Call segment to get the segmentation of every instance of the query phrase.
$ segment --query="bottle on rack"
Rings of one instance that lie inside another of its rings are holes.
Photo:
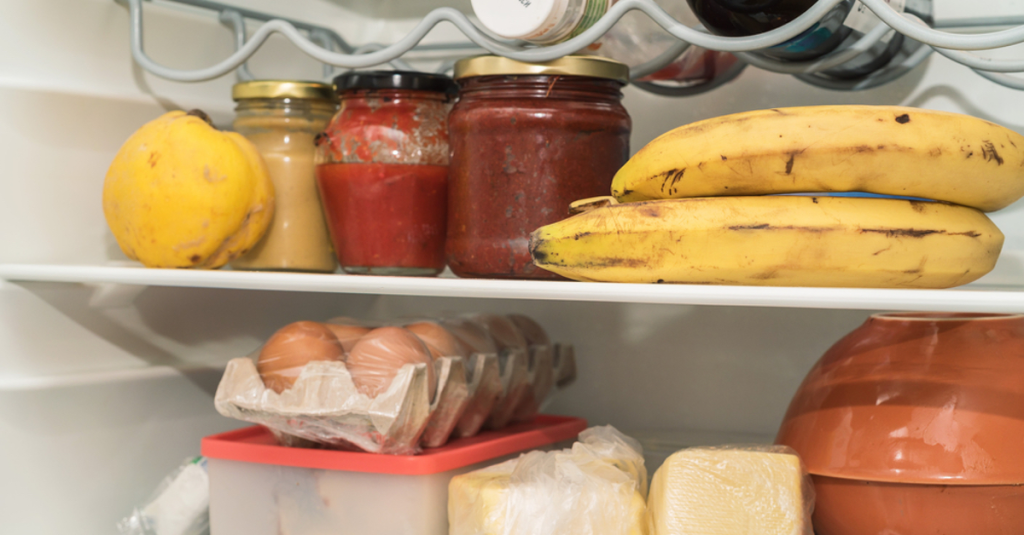
[[[817,0],[687,0],[697,17],[710,32],[727,36],[748,36],[773,30],[794,20],[813,6]],[[810,60],[851,45],[883,22],[859,1],[847,0],[838,4],[815,25],[793,39],[761,51],[763,55],[775,59],[795,61]],[[869,74],[887,65],[900,53],[909,40],[892,30],[887,36],[863,53],[842,65],[829,70],[824,73],[837,78],[855,78]],[[896,11],[913,13],[927,22],[931,22],[932,0],[885,0]]]
[[[598,21],[617,0],[473,0],[472,4],[477,17],[486,29],[503,38],[517,39],[540,45],[549,45],[567,40],[578,35]],[[662,29],[644,13],[634,11],[626,14],[604,37],[578,53],[606,57],[634,67],[655,58],[678,40]],[[639,80],[668,82],[683,86],[690,86],[710,81],[737,61],[736,57],[727,53],[712,51],[694,46],[689,48],[667,66]],[[678,21],[690,26],[700,24],[683,0],[654,0]]]

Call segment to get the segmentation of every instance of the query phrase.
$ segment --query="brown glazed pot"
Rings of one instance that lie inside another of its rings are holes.
[[[854,535],[858,534],[887,535],[925,534],[930,535],[1016,535],[1024,533],[1024,486],[999,485],[995,486],[908,484],[841,479],[824,476],[812,476],[816,494],[816,509],[812,520],[817,535]]]
[[[819,488],[814,519],[818,535],[886,535],[1024,533],[1024,426],[1024,315],[914,313],[875,315],[828,350],[804,380],[791,403],[775,441],[797,450]],[[919,519],[914,522],[898,521],[899,515]]]

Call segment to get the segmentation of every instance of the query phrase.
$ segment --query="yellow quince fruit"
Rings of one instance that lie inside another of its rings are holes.
[[[103,193],[103,207],[107,222],[123,253],[149,267],[170,268],[218,268],[252,248],[265,233],[274,213],[274,191],[264,161],[252,143],[237,133],[217,131],[204,112],[194,110],[169,112],[141,127],[121,147],[107,172]]]

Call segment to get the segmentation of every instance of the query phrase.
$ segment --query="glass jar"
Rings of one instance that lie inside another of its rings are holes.
[[[495,34],[504,38],[524,40],[536,44],[551,44],[565,41],[580,34],[595,24],[619,0],[472,0],[472,6],[481,24]],[[635,66],[652,60],[678,41],[643,12],[629,12],[603,36],[579,53],[601,56]],[[678,86],[690,86],[708,82],[729,69],[738,59],[731,54],[691,46],[672,62],[641,80],[669,82]],[[683,0],[654,0],[672,17],[689,26],[700,24]]]
[[[235,84],[232,95],[237,104],[234,129],[253,143],[264,159],[275,190],[275,213],[271,224],[261,241],[245,255],[231,262],[232,268],[242,270],[277,270],[319,272],[334,272],[337,266],[332,251],[315,181],[315,137],[324,127],[336,109],[334,98],[330,85],[312,82],[278,81],[262,80]]]
[[[712,33],[728,36],[748,36],[770,31],[791,22],[813,6],[817,0],[687,0],[699,20]],[[798,61],[817,58],[835,49],[849,34],[851,30],[843,24],[855,0],[843,0],[813,26],[799,35],[785,42],[760,52],[766,56],[778,59]]]
[[[455,75],[460,85],[460,97],[449,118],[452,154],[449,196],[447,259],[449,267],[459,277],[561,279],[556,275],[534,266],[528,248],[529,236],[536,228],[567,218],[569,204],[575,200],[609,194],[614,173],[628,160],[631,119],[621,103],[621,88],[627,80],[628,68],[619,62],[593,56],[571,56],[543,64],[528,64],[493,56],[463,59],[456,65]]]
[[[343,270],[349,273],[383,275],[434,276],[445,268],[444,260],[449,152],[447,126],[449,104],[457,86],[448,76],[414,72],[378,71],[348,73],[335,78],[341,107],[317,141],[317,180],[334,247]]]

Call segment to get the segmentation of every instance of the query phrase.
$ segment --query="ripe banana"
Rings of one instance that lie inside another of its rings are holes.
[[[1024,135],[972,116],[893,106],[824,106],[761,110],[713,118],[677,128],[652,141],[629,160],[614,177],[611,194],[620,201],[801,192],[865,192],[936,199],[992,212],[1007,206],[1024,195]]]
[[[575,280],[612,282],[844,287],[946,288],[972,282],[993,269],[1003,243],[1003,234],[983,213],[974,209],[945,203],[884,199],[797,196],[755,196],[747,197],[715,197],[614,204],[593,209],[539,229],[531,235],[530,251],[537,266]]]

